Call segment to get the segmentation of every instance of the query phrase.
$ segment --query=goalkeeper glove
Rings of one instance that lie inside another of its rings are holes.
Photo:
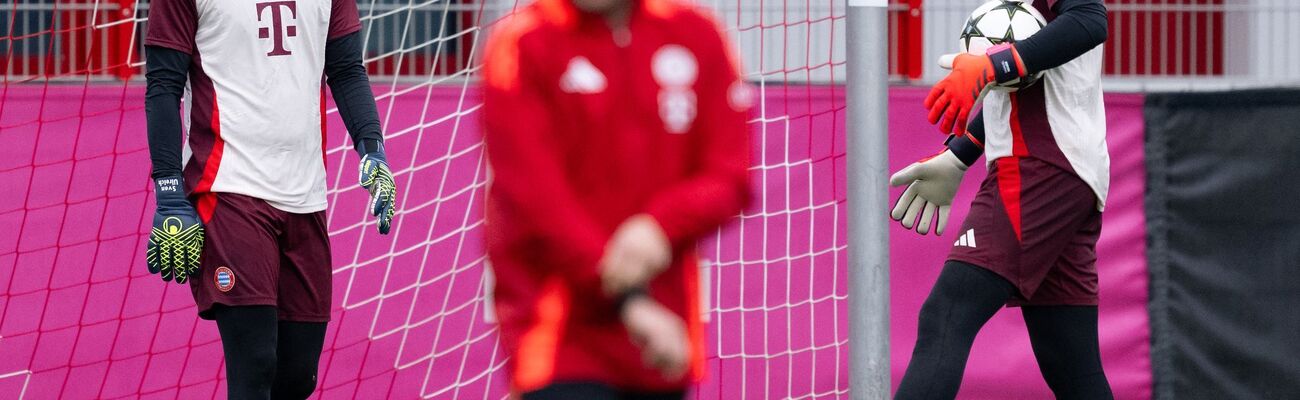
[[[945,150],[938,155],[916,162],[894,174],[890,179],[890,186],[909,185],[892,210],[891,218],[900,222],[904,228],[911,229],[918,213],[922,212],[920,220],[915,226],[916,232],[923,235],[928,233],[937,214],[937,222],[933,225],[936,235],[941,235],[946,227],[952,201],[964,175],[968,167],[950,150]]]
[[[947,77],[936,83],[924,101],[924,106],[929,110],[928,119],[933,124],[943,122],[938,126],[943,133],[960,135],[965,133],[968,118],[976,103],[988,87],[994,84],[1009,85],[1018,83],[1026,74],[1026,68],[1014,46],[1006,43],[989,49],[985,55],[974,55],[965,53],[942,56],[939,61],[940,66],[951,71]]]
[[[155,194],[157,206],[147,247],[146,260],[150,273],[159,274],[164,281],[174,281],[184,284],[190,276],[197,272],[204,242],[204,229],[199,217],[191,203],[187,199],[181,187],[181,177],[166,177],[155,180]]]
[[[359,183],[370,193],[370,200],[368,206],[371,214],[378,219],[378,230],[380,234],[388,234],[391,228],[391,222],[396,209],[395,192],[395,183],[390,169],[387,163],[382,144],[377,143],[372,148],[368,148],[367,153],[363,155],[360,164]]]

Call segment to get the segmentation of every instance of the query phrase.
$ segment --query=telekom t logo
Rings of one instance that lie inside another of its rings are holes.
[[[296,5],[295,1],[290,0],[288,1],[276,1],[256,3],[258,21],[263,21],[263,11],[269,8],[270,12],[271,27],[261,27],[258,32],[259,38],[264,39],[271,38],[273,46],[271,51],[266,54],[269,56],[279,56],[292,54],[284,46],[284,37],[295,37],[297,32],[295,25],[286,25],[282,16],[282,8],[287,8],[290,14],[289,19],[296,19]]]

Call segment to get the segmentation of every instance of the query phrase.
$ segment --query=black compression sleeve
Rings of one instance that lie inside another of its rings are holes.
[[[1105,374],[1099,350],[1098,322],[1098,306],[1081,306],[1059,305],[1055,306],[1023,306],[1022,311],[1034,354],[1038,362],[1041,373],[1058,400],[1106,400],[1115,399]]]
[[[274,306],[228,306],[217,304],[211,310],[216,321],[221,340],[225,358],[226,380],[229,399],[270,399],[277,368],[278,312]]]
[[[147,84],[145,106],[147,122],[147,135],[152,165],[151,177],[156,178],[180,175],[182,166],[182,129],[179,105],[187,79],[187,72],[192,58],[189,54],[169,48],[154,46],[146,46],[146,80]]]
[[[969,120],[967,127],[966,134],[960,137],[950,137],[947,143],[948,148],[966,165],[970,166],[974,164],[984,152],[984,139],[985,135],[982,110]]]
[[[364,154],[377,149],[377,144],[383,141],[375,100],[362,59],[362,43],[359,31],[328,41],[326,47],[325,74],[335,102],[338,106],[340,114],[358,152]]]
[[[1029,74],[1058,67],[1078,57],[1106,41],[1108,33],[1107,11],[1101,0],[1059,0],[1052,9],[1059,15],[1040,31],[1029,38],[1016,43],[1015,47]]]
[[[327,328],[327,323],[298,322],[281,320],[278,324],[278,340],[276,349],[277,361],[275,377],[271,392],[271,399],[307,399],[314,391],[317,385],[317,371],[323,343]]]
[[[939,276],[921,308],[918,320],[916,341],[910,361],[895,394],[894,400],[933,399],[953,399],[957,395],[973,341],[985,323],[1017,293],[1017,288],[1009,281],[989,270],[967,263],[949,260],[945,263]]]

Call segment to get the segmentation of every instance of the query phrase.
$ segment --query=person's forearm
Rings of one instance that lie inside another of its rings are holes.
[[[974,164],[982,155],[984,151],[984,141],[985,135],[982,110],[970,120],[965,134],[960,136],[951,136],[946,143],[948,147],[965,165],[970,166]]]
[[[378,116],[376,103],[362,59],[362,44],[359,31],[331,40],[327,43],[325,72],[327,76],[327,82],[340,114],[358,152],[364,154],[376,151],[383,138]]]
[[[147,122],[147,135],[152,166],[151,178],[180,176],[182,165],[182,127],[179,106],[187,78],[187,72],[191,58],[189,54],[168,48],[153,46],[146,46],[146,78],[147,84],[145,105]]]
[[[1061,0],[1056,2],[1053,9],[1058,15],[1055,19],[1034,35],[1015,44],[1016,49],[1027,70],[1026,73],[1030,74],[1058,67],[1080,56],[1106,41],[1108,36],[1107,11],[1101,0]]]

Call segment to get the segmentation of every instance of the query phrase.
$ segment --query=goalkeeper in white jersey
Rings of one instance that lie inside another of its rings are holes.
[[[891,184],[909,186],[894,208],[891,217],[922,234],[943,232],[952,199],[966,169],[984,154],[990,171],[972,204],[970,212],[955,238],[946,263],[919,315],[917,343],[895,396],[899,399],[952,399],[957,395],[970,348],[979,329],[1004,305],[1021,306],[1035,356],[1045,380],[1058,399],[1113,399],[1101,362],[1097,327],[1098,281],[1095,250],[1109,181],[1109,161],[1101,86],[1102,44],[1107,38],[1106,10],[1100,0],[1026,0],[1050,21],[1042,30],[1025,40],[993,47],[984,55],[965,54],[943,58],[943,65],[953,71],[933,88],[925,103],[932,123],[940,123],[942,132],[956,132],[940,155],[915,163],[891,177]],[[967,128],[966,119],[982,91],[991,85],[1016,82],[1044,71],[1041,82],[1015,92],[991,91],[984,97],[983,108]]]
[[[369,212],[376,217],[379,233],[388,234],[395,209],[393,177],[387,165],[375,103],[361,58],[360,25],[355,0],[298,0],[255,2],[218,0],[153,0],[146,39],[148,133],[157,206],[148,247],[148,268],[166,281],[190,284],[201,318],[216,320],[223,343],[228,393],[230,399],[303,399],[316,389],[316,370],[330,313],[332,271],[326,217],[324,87],[327,81],[361,160],[360,183],[371,194]],[[185,110],[178,112],[183,93]]]

